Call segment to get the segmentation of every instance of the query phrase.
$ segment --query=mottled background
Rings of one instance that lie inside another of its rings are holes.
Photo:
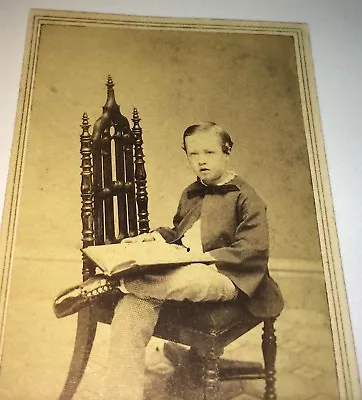
[[[170,223],[182,189],[194,179],[181,149],[182,132],[189,125],[199,120],[212,120],[225,127],[234,139],[233,168],[256,188],[268,205],[271,230],[271,255],[280,258],[301,258],[319,260],[319,252],[314,205],[297,79],[293,38],[288,36],[146,30],[115,29],[44,26],[42,30],[27,151],[19,229],[18,246],[27,248],[31,238],[32,246],[64,247],[64,251],[79,244],[79,227],[75,222],[79,220],[79,135],[82,112],[87,111],[92,124],[99,115],[105,100],[105,84],[107,75],[111,74],[115,83],[116,98],[124,114],[130,118],[134,106],[138,107],[142,120],[150,205],[150,218],[152,226]],[[34,236],[34,226],[41,218],[43,222]],[[36,207],[26,207],[32,201],[36,201]],[[64,221],[70,222],[65,228]]]

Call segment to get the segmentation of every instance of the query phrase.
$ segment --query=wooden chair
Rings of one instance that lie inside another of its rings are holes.
[[[82,205],[81,210],[83,247],[121,242],[123,238],[149,232],[148,205],[142,135],[138,111],[134,108],[132,120],[134,125],[131,130],[127,117],[123,116],[115,100],[113,80],[108,76],[107,89],[107,99],[103,109],[103,113],[94,125],[92,135],[89,131],[90,126],[87,114],[83,114],[81,140],[81,193]],[[191,346],[189,354],[193,363],[200,366],[196,370],[201,371],[200,378],[203,383],[203,398],[209,400],[219,400],[219,381],[231,379],[265,379],[265,400],[276,399],[275,378],[276,338],[274,332],[274,318],[264,320],[254,317],[245,309],[240,301],[236,300],[220,304],[216,303],[166,302],[162,309],[154,335],[167,340]],[[96,332],[98,322],[111,323],[114,307],[118,299],[116,294],[108,294],[101,297],[92,306],[84,308],[78,314],[77,329],[74,352],[67,379],[60,397],[63,400],[72,398],[81,380],[89,358]],[[226,363],[226,369],[223,362],[219,363],[224,347],[261,323],[264,324],[261,344],[264,360],[264,366],[258,363]],[[83,254],[83,281],[95,274],[96,266]],[[171,347],[165,347],[166,353],[177,364]]]

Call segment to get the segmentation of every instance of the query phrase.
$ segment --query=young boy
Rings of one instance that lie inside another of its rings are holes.
[[[233,143],[228,133],[213,122],[203,122],[187,128],[184,133],[183,142],[185,154],[198,179],[183,191],[173,223],[173,228],[159,228],[152,232],[124,240],[131,242],[161,240],[170,243],[181,244],[192,249],[210,253],[217,262],[211,265],[196,263],[191,264],[159,274],[125,278],[120,283],[119,288],[124,294],[117,304],[111,327],[110,347],[107,378],[105,384],[105,399],[139,400],[143,399],[145,349],[153,334],[162,303],[167,300],[202,302],[211,301],[229,301],[242,296],[249,311],[256,316],[265,317],[277,316],[283,308],[282,296],[276,283],[270,278],[267,267],[269,242],[265,204],[251,187],[227,167]]]

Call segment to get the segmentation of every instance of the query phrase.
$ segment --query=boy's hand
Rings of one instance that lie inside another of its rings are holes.
[[[136,243],[153,241],[155,240],[154,236],[150,233],[143,233],[143,234],[133,237],[129,237],[122,240],[122,242],[127,243]]]

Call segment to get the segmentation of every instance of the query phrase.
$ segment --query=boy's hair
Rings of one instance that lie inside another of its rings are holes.
[[[233,144],[232,140],[228,132],[214,122],[206,121],[205,122],[201,122],[190,126],[184,131],[183,136],[183,149],[186,153],[186,137],[190,136],[194,134],[204,132],[211,131],[216,133],[220,136],[222,151],[226,154],[230,154]]]

